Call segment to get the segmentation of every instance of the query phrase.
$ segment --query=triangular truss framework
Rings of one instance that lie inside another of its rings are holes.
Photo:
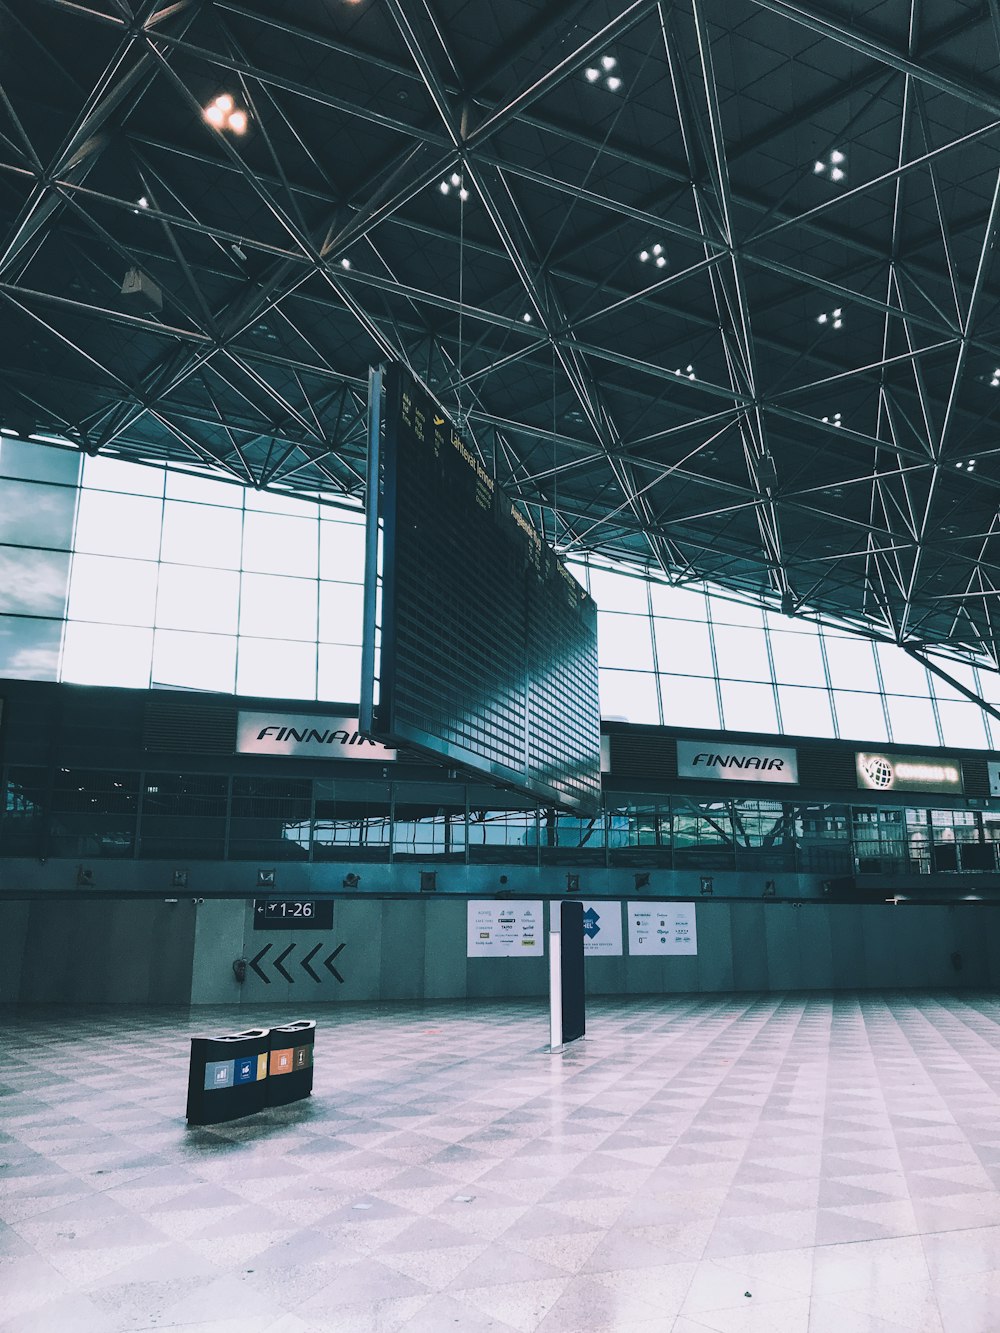
[[[67,439],[88,452],[196,465],[245,483],[356,503],[363,495],[366,366],[398,356],[453,407],[488,464],[555,544],[684,582],[706,578],[795,612],[833,618],[917,651],[940,648],[997,666],[999,564],[997,415],[1000,404],[1000,276],[994,256],[1000,215],[1000,14],[993,0],[950,6],[888,0],[858,24],[854,6],[773,0],[493,3],[483,0],[333,0],[307,9],[288,0],[183,0],[178,4],[3,0],[5,44],[0,66],[0,421],[8,431]],[[211,125],[203,109],[224,92],[248,115],[244,136]],[[126,272],[144,276],[138,303],[121,297]]]

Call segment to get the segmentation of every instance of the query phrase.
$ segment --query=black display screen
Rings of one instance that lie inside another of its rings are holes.
[[[433,397],[404,368],[393,366],[386,371],[384,428],[381,439],[383,496],[381,655],[375,731],[396,743],[419,747],[558,805],[585,811],[596,809],[600,798],[600,725],[598,695],[596,604],[490,475]]]

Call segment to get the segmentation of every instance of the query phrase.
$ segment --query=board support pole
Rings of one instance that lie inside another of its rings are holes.
[[[550,1053],[563,1053],[562,981],[561,934],[561,901],[550,904],[549,956]]]

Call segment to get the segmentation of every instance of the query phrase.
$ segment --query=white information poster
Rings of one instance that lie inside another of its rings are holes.
[[[988,770],[990,793],[991,796],[1000,796],[1000,763],[990,761],[987,765]]]
[[[623,956],[622,905],[620,901],[583,901],[584,956]]]
[[[516,901],[470,900],[467,907],[467,957],[538,957],[544,955],[544,928],[543,905],[541,900]]]
[[[667,955],[680,956],[697,954],[696,912],[694,903],[667,903],[629,902],[628,906],[629,926],[629,954],[634,955]]]

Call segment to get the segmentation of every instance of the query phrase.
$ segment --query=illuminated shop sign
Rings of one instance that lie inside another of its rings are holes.
[[[860,788],[875,791],[915,791],[962,794],[963,786],[961,767],[958,761],[945,760],[935,761],[922,756],[873,752],[856,752],[857,783]]]
[[[678,776],[687,778],[762,783],[794,784],[798,782],[797,753],[795,749],[755,745],[734,745],[721,739],[713,741],[699,740],[677,740]]]
[[[309,714],[292,714],[239,711],[236,752],[258,755],[378,760],[384,763],[396,759],[396,751],[381,745],[359,730],[359,719]]]

